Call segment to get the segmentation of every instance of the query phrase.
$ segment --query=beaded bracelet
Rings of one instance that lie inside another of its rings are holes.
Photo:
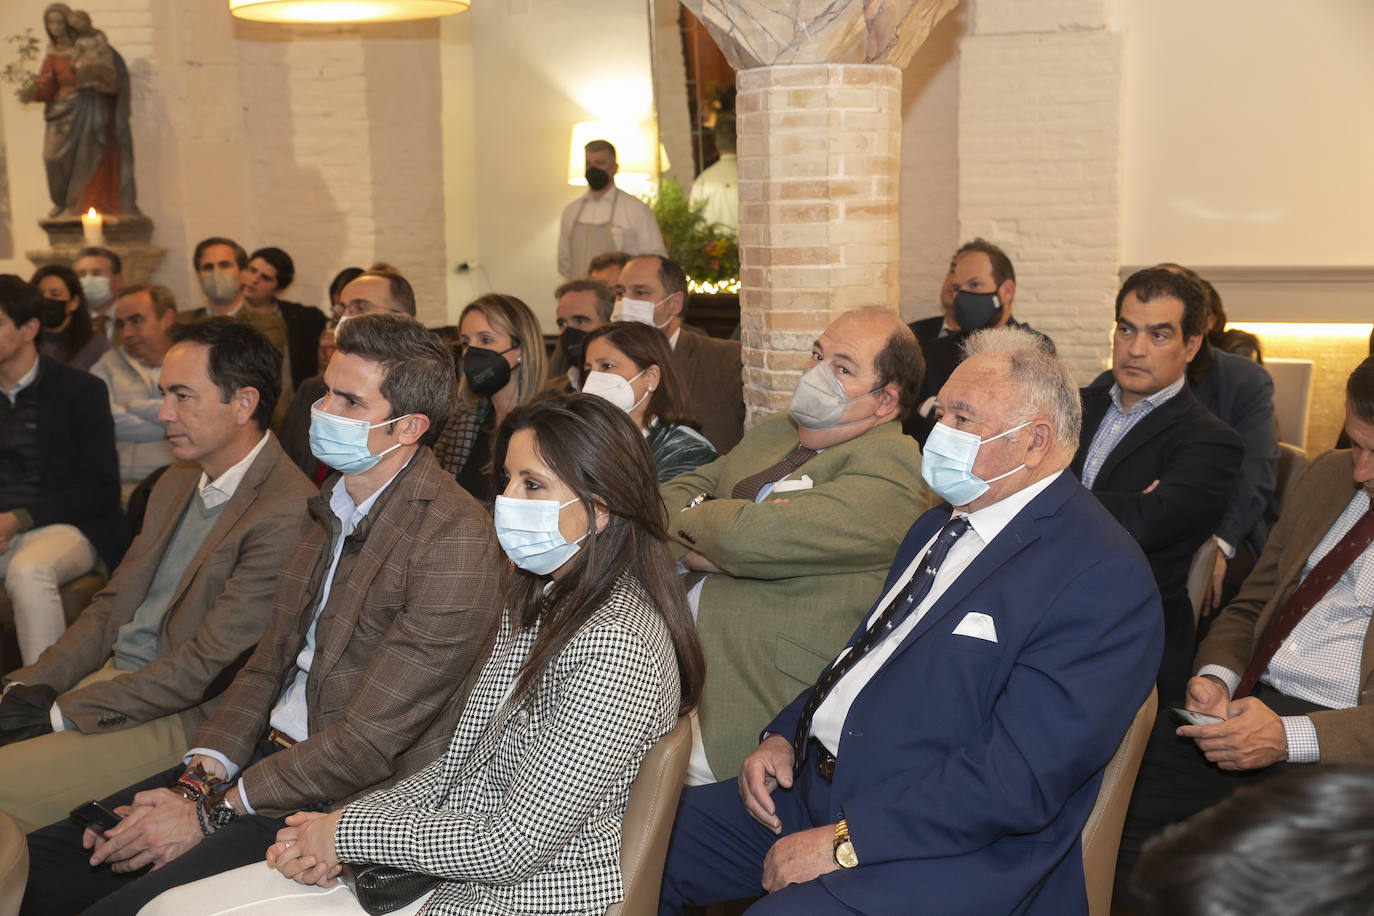
[[[194,801],[207,795],[223,780],[208,772],[202,763],[197,763],[185,771],[177,781],[174,787],[190,800]]]

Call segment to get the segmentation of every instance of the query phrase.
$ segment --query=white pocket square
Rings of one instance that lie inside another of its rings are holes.
[[[804,474],[799,479],[786,479],[776,482],[772,490],[770,495],[781,493],[798,491],[812,488],[814,485],[812,480],[809,476]]]
[[[967,636],[995,643],[998,643],[994,621],[989,615],[978,612],[968,612],[954,630],[953,635]]]

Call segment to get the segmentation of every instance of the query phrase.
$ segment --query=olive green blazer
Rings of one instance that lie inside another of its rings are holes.
[[[671,535],[677,539],[679,556],[693,547],[725,572],[705,578],[696,623],[707,662],[707,680],[699,713],[707,757],[717,778],[735,776],[744,757],[757,745],[759,733],[780,710],[811,684],[844,645],[860,619],[877,598],[897,548],[910,525],[933,501],[921,477],[919,448],[897,422],[887,422],[815,456],[791,477],[809,476],[815,486],[760,503],[730,498],[735,483],[776,463],[797,443],[796,425],[785,412],[760,422],[725,456],[661,485]],[[714,498],[685,511],[681,509],[703,491]]]

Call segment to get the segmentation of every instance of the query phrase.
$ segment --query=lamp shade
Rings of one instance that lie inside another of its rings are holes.
[[[638,123],[629,121],[588,121],[575,124],[572,129],[569,157],[568,184],[586,187],[585,172],[585,144],[593,140],[606,140],[616,147],[616,159],[618,166],[616,182],[623,190],[649,185],[659,172],[657,158],[659,150],[656,127],[652,121]]]
[[[228,0],[231,15],[245,20],[286,23],[330,23],[399,21],[438,17],[463,12],[469,8],[471,0]]]

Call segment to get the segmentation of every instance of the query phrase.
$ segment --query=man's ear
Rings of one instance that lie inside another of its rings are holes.
[[[423,437],[430,427],[430,421],[427,415],[415,413],[398,422],[397,432],[400,443],[407,446],[415,444]]]
[[[896,384],[889,383],[877,391],[879,398],[879,404],[875,414],[878,419],[883,420],[900,411],[900,397]]]
[[[685,309],[685,302],[686,292],[679,292],[674,294],[667,300],[671,315],[680,317],[683,313]]]
[[[256,388],[246,386],[237,389],[231,399],[234,407],[234,418],[236,425],[244,425],[250,421],[260,402],[260,394]]]
[[[1004,311],[1009,308],[1014,298],[1015,290],[1015,281],[1008,279],[1001,284],[997,290],[998,299]]]
[[[1185,360],[1190,363],[1200,350],[1204,335],[1200,334],[1196,336],[1185,340]]]
[[[1031,438],[1023,462],[1029,469],[1034,470],[1050,455],[1054,447],[1054,429],[1047,419],[1037,418],[1032,420],[1026,431]]]

